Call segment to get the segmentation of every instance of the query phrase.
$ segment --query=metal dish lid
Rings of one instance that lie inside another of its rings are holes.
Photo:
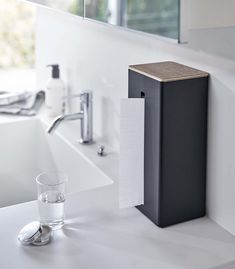
[[[50,242],[51,236],[51,229],[50,227],[45,225],[41,225],[39,221],[35,221],[28,224],[24,227],[22,229],[19,233],[18,238],[19,241],[24,245],[29,245],[31,244],[39,246],[44,245]]]
[[[24,245],[28,245],[34,242],[35,240],[39,238],[42,233],[42,227],[39,221],[33,221],[22,228],[20,232],[19,231],[18,240]]]

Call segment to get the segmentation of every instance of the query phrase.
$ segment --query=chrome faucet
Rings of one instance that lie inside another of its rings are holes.
[[[92,141],[92,92],[88,91],[85,91],[80,94],[79,94],[68,96],[68,98],[72,98],[79,97],[80,99],[80,112],[72,114],[62,115],[58,116],[52,123],[47,130],[48,134],[52,134],[62,121],[78,120],[79,118],[81,121],[81,137],[79,141],[81,143],[91,143]]]

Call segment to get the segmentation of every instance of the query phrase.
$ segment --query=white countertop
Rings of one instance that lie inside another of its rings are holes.
[[[117,177],[118,155],[110,150],[106,158],[98,158],[94,153],[97,145],[86,147],[74,144],[75,149],[113,180],[115,184],[68,196],[66,203],[66,224],[63,229],[54,232],[53,240],[50,244],[42,247],[30,246],[22,246],[17,240],[17,236],[20,229],[29,222],[38,219],[37,206],[36,201],[16,205],[0,209],[0,236],[2,244],[0,251],[0,269],[75,269],[79,268],[84,269],[108,268],[127,269],[131,268],[138,269],[177,269],[181,268],[190,269],[196,268],[201,269],[235,269],[235,237],[230,234],[206,217],[166,228],[160,229],[135,208],[123,209],[117,209]],[[68,132],[70,125],[64,124],[60,132],[73,142],[78,132]],[[10,118],[14,120],[21,120],[21,118],[5,116],[0,119],[0,123],[8,122]],[[44,116],[43,120],[48,121]]]
[[[33,246],[22,246],[17,240],[17,234],[22,227],[29,222],[38,219],[36,202],[30,202],[0,209],[0,217],[1,229],[0,236],[2,244],[0,255],[0,269],[13,269],[18,268],[27,269],[72,269],[79,268],[86,269],[111,268],[124,269],[128,268],[143,269],[152,269],[205,268],[235,268],[235,238],[216,224],[207,218],[203,218],[162,229],[157,227],[135,208],[123,209],[116,209],[110,201],[112,194],[112,185],[94,190],[84,192],[68,197],[67,201],[66,212],[67,219],[64,228],[54,232],[53,241],[48,245],[39,247]]]

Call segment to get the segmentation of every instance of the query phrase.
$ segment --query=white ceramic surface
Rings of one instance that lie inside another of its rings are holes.
[[[0,191],[0,207],[11,205],[36,199],[36,188],[35,177],[40,173],[47,171],[59,170],[67,173],[69,177],[69,181],[67,185],[67,189],[68,193],[81,191],[113,183],[112,181],[100,171],[90,162],[72,148],[68,141],[57,133],[53,135],[48,135],[45,131],[46,125],[38,119],[27,120],[4,123],[0,123],[0,182],[1,186]]]
[[[92,269],[107,268],[139,269],[146,268],[176,269],[183,268],[191,269],[228,268],[233,268],[235,261],[235,240],[233,236],[207,218],[198,219],[194,221],[184,223],[164,229],[159,228],[135,208],[123,209],[118,209],[116,201],[117,195],[117,184],[112,184],[111,178],[116,179],[116,155],[107,149],[107,156],[102,158],[95,154],[96,144],[88,146],[78,145],[74,138],[78,138],[79,131],[75,123],[75,130],[66,124],[60,127],[53,136],[44,135],[48,120],[41,115],[38,119],[7,122],[8,119],[0,118],[1,156],[2,170],[7,172],[14,181],[14,191],[6,191],[7,184],[11,183],[6,177],[0,178],[2,182],[0,197],[5,193],[7,198],[14,197],[16,191],[31,195],[30,187],[33,174],[38,170],[59,166],[64,170],[70,171],[71,184],[70,188],[76,193],[67,197],[66,210],[66,223],[63,229],[55,232],[51,244],[41,247],[23,247],[17,240],[17,234],[24,225],[38,218],[37,205],[35,201],[20,204],[9,207],[0,208],[0,219],[1,227],[0,236],[2,243],[0,250],[0,268],[6,269],[10,268],[27,269],[92,268]],[[22,181],[26,189],[20,189]]]

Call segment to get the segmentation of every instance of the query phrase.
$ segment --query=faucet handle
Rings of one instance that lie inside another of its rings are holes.
[[[92,91],[82,91],[80,95],[80,99],[82,103],[83,102],[88,103],[92,101],[92,95],[93,97]]]
[[[92,92],[90,91],[84,91],[78,94],[74,94],[65,96],[62,98],[66,99],[81,98],[79,99],[83,102],[89,103],[88,102],[92,101]]]

